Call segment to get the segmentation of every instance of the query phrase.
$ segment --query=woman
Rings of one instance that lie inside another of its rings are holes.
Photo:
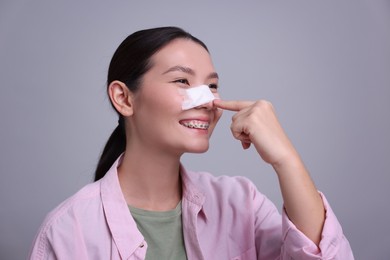
[[[108,74],[108,93],[112,105],[119,115],[118,125],[108,141],[97,167],[95,182],[86,186],[48,215],[39,232],[31,255],[32,259],[264,259],[353,259],[352,252],[339,224],[324,196],[318,192],[300,158],[281,127],[269,101],[225,101],[217,99],[199,104],[189,109],[183,109],[184,92],[200,85],[207,85],[212,93],[218,98],[218,77],[206,46],[201,41],[179,28],[163,27],[139,31],[126,38],[118,48],[111,61]],[[215,177],[207,173],[197,173],[186,170],[179,161],[184,153],[201,153],[207,151],[211,134],[221,115],[223,110],[236,111],[231,124],[232,135],[241,142],[244,149],[254,146],[262,159],[274,168],[279,180],[284,203],[282,217],[268,199],[258,191],[250,181],[242,177]]]

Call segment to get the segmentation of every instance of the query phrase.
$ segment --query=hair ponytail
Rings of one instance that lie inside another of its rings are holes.
[[[105,146],[98,163],[95,173],[95,177],[94,182],[102,178],[110,168],[117,158],[125,151],[126,143],[126,137],[123,123],[121,123],[122,119],[118,120],[120,122],[113,132],[109,138]]]

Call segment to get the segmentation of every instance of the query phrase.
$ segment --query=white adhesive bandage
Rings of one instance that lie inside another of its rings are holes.
[[[180,89],[181,93],[183,94],[184,98],[182,105],[182,110],[187,110],[204,104],[208,103],[212,101],[216,98],[207,85],[201,85],[199,86],[186,89]]]

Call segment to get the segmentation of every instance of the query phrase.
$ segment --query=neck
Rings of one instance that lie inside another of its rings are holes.
[[[136,150],[131,147],[127,147],[121,164],[118,169],[119,182],[126,201],[130,205],[137,208],[156,211],[164,211],[174,209],[181,199],[181,181],[179,172],[180,166],[180,157],[176,156],[170,156],[161,151],[146,151],[138,146]]]

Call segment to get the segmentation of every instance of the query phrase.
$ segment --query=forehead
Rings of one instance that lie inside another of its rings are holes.
[[[201,69],[211,71],[209,70],[214,70],[210,54],[208,52],[204,47],[197,43],[189,39],[176,39],[171,42],[165,46],[160,50],[153,55],[151,59],[153,66],[159,69],[164,69],[174,66],[184,66],[189,67],[195,70]]]

